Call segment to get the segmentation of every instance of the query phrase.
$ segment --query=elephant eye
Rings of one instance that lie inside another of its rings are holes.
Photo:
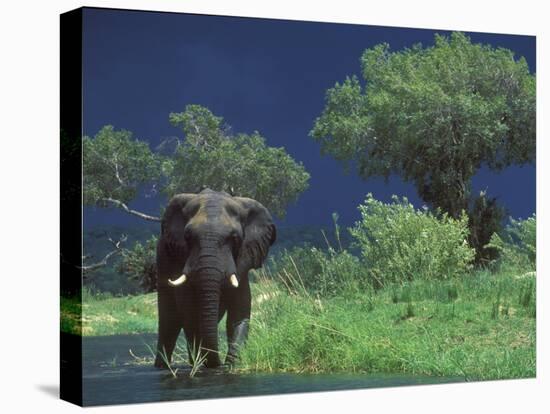
[[[186,228],[183,235],[186,242],[190,242],[192,238],[192,233],[190,229],[188,228]]]
[[[237,231],[233,231],[230,235],[230,238],[234,245],[236,245],[238,248],[242,242],[242,238],[241,237]]]
[[[232,232],[229,236],[229,243],[234,259],[237,259],[240,250],[242,245],[242,239],[240,235],[235,231],[236,232]]]

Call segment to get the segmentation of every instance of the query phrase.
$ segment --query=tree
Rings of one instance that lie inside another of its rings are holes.
[[[84,204],[102,207],[114,206],[120,208],[129,213],[144,219],[154,221],[161,221],[158,217],[149,215],[129,208],[127,204],[136,197],[141,186],[160,180],[162,165],[162,158],[152,152],[146,142],[134,139],[131,132],[124,130],[115,130],[113,126],[108,126],[102,128],[93,139],[86,136],[83,139],[83,196]]]
[[[310,134],[321,146],[322,152],[333,156],[344,163],[347,169],[353,166],[364,180],[376,176],[390,177],[393,173],[414,184],[420,197],[433,207],[438,207],[457,219],[463,210],[469,211],[474,201],[471,196],[471,179],[483,165],[497,171],[513,164],[532,163],[535,159],[535,76],[531,74],[524,58],[516,60],[510,50],[472,43],[463,33],[453,33],[450,38],[435,35],[435,46],[424,48],[420,45],[392,53],[386,43],[366,50],[361,57],[362,73],[366,84],[363,88],[356,76],[346,78],[342,84],[338,83],[326,92],[326,105],[320,117],[316,119]],[[485,204],[496,210],[494,202],[477,203],[476,209]],[[474,237],[481,247],[490,240],[479,240],[479,235]],[[488,215],[495,217],[502,213],[495,210]],[[476,211],[480,217],[484,212]]]
[[[233,135],[229,127],[223,124],[223,119],[212,114],[208,109],[198,105],[188,105],[183,113],[172,113],[169,118],[170,122],[183,130],[184,138],[165,142],[153,152],[147,142],[135,139],[128,130],[116,130],[111,126],[104,126],[93,138],[83,137],[83,182],[84,204],[101,208],[116,207],[145,220],[160,221],[159,217],[132,209],[128,206],[146,186],[153,187],[157,193],[169,197],[182,192],[197,192],[204,187],[256,199],[266,206],[275,216],[284,217],[288,204],[295,201],[308,185],[309,175],[301,163],[297,162],[282,148],[269,147],[259,133]],[[154,262],[156,241],[154,237],[143,244],[137,242],[131,250],[118,248],[99,262],[88,266],[90,272],[107,265],[107,260],[119,253],[122,259],[117,268],[127,274],[130,278],[140,280],[141,287],[148,292],[154,288],[156,275]]]
[[[168,182],[165,188],[166,194],[170,196],[182,192],[194,192],[203,186],[219,191],[226,191],[234,195],[250,197],[260,202],[278,217],[284,217],[288,204],[296,201],[298,197],[308,186],[309,175],[301,163],[294,160],[282,147],[276,148],[267,146],[263,137],[256,131],[251,134],[240,133],[232,136],[229,128],[223,125],[223,119],[214,115],[207,109],[198,105],[188,105],[183,113],[170,113],[170,121],[173,125],[182,129],[186,139],[178,144],[171,159],[166,168]]]

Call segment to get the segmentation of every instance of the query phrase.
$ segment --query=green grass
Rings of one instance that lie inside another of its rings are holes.
[[[252,321],[251,336],[242,354],[243,369],[256,371],[329,372],[341,371],[354,372],[402,372],[416,374],[459,376],[468,380],[535,377],[535,342],[534,293],[528,303],[525,298],[527,290],[534,290],[534,277],[516,278],[515,274],[492,275],[484,271],[461,280],[445,281],[417,281],[369,293],[324,300],[282,291],[257,309]]]
[[[66,332],[88,336],[93,336],[123,334],[152,333],[157,331],[157,293],[133,296],[114,296],[110,294],[93,294],[87,290],[83,291],[82,306],[75,298],[61,298],[61,329]]]
[[[299,280],[293,285],[279,283],[265,277],[258,277],[253,286],[253,311],[249,341],[243,349],[238,370],[246,372],[327,372],[404,373],[463,377],[468,380],[535,377],[536,372],[535,335],[535,276],[508,269],[495,274],[481,270],[466,277],[442,281],[422,280],[388,286],[380,290],[352,291],[329,298],[316,297],[303,288]],[[81,331],[78,326],[79,304],[63,299],[62,330],[86,335],[104,335],[157,332],[156,294],[128,297],[97,296],[86,293],[84,300]]]

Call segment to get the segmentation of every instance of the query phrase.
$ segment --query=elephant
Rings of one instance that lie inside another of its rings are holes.
[[[179,333],[183,329],[187,342],[189,356],[199,345],[207,368],[214,368],[222,366],[218,348],[218,324],[227,311],[226,325],[228,348],[225,365],[230,366],[237,362],[239,348],[244,344],[248,336],[251,307],[251,294],[248,274],[250,270],[260,268],[268,255],[269,249],[276,240],[276,229],[269,211],[259,202],[249,198],[233,196],[225,192],[218,192],[207,188],[196,194],[185,193],[174,196],[166,208],[161,221],[161,232],[157,245],[158,338],[157,351],[154,365],[158,368],[168,368]]]

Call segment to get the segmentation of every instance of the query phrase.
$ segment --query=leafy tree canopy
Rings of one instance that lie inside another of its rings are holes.
[[[348,78],[327,91],[324,111],[316,120],[310,135],[321,144],[322,151],[343,162],[347,168],[356,167],[360,176],[364,178],[397,174],[407,181],[414,183],[421,198],[435,207],[439,207],[457,219],[468,208],[471,178],[483,164],[496,171],[513,164],[527,163],[535,161],[535,76],[531,74],[524,58],[516,60],[510,50],[472,43],[463,33],[453,33],[450,38],[435,35],[435,46],[424,48],[420,45],[392,53],[386,43],[366,50],[361,58],[362,74],[366,84],[364,88],[355,76]]]
[[[264,138],[257,132],[250,134],[232,134],[221,118],[216,116],[206,108],[198,105],[188,105],[183,113],[171,113],[169,119],[172,125],[181,128],[185,136],[168,154],[162,155],[150,149],[148,143],[134,138],[131,132],[124,130],[116,130],[111,126],[105,126],[93,138],[83,137],[83,176],[84,204],[103,207],[112,206],[121,208],[127,212],[148,220],[158,221],[159,218],[129,208],[128,203],[135,199],[143,186],[154,184],[155,188],[170,197],[180,192],[196,192],[205,186],[215,190],[253,198],[261,202],[275,215],[284,217],[287,205],[297,200],[298,196],[308,187],[309,175],[301,163],[295,161],[284,149],[267,146]],[[169,145],[161,145],[163,154]]]
[[[298,197],[308,186],[309,175],[301,163],[296,161],[281,147],[277,148],[267,146],[264,138],[257,132],[250,134],[232,134],[229,128],[223,125],[223,119],[214,115],[207,109],[198,105],[188,105],[183,113],[170,113],[170,121],[173,125],[182,129],[185,135],[185,140],[179,143],[172,157],[165,167],[165,173],[168,179],[165,191],[169,196],[182,192],[195,192],[203,186],[219,191],[225,191],[236,195],[254,198],[263,204],[274,214],[280,217],[284,217],[287,205],[296,201]]]
[[[104,127],[92,138],[85,136],[82,141],[83,149],[83,189],[85,205],[95,205],[104,206],[108,203],[128,203],[136,197],[140,186],[159,180],[161,176],[162,158],[152,152],[146,142],[134,139],[131,132],[124,130],[115,130],[113,126],[108,125]]]

